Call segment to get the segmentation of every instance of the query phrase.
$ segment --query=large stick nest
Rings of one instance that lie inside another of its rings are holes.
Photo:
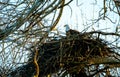
[[[89,35],[83,34],[79,34],[81,35],[73,35],[69,37],[67,36],[58,40],[52,40],[43,44],[38,47],[39,51],[38,61],[40,72],[40,77],[44,76],[49,74],[56,73],[61,69],[61,71],[64,71],[63,75],[70,74],[73,76],[81,75],[86,76],[87,76],[87,75],[84,69],[92,65],[93,64],[95,65],[104,64],[104,61],[98,61],[98,59],[105,59],[109,57],[114,55],[113,49],[109,47],[108,46],[108,42],[104,41],[104,40],[97,37],[96,38],[91,35],[87,36]],[[30,52],[32,52],[30,56],[29,55],[29,60],[27,65],[20,67],[17,69],[22,69],[21,73],[23,73],[25,77],[28,77],[28,73],[29,75],[29,77],[32,76],[34,72],[35,75],[35,67],[33,61],[34,56],[34,52],[32,51]],[[97,61],[93,59],[98,58]],[[92,75],[90,74],[89,76],[93,76],[93,73]],[[15,73],[16,72],[12,72],[11,74]]]

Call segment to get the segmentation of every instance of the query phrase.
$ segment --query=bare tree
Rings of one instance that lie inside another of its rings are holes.
[[[33,76],[36,77],[42,76],[41,73],[45,75],[50,75],[50,73],[57,73],[61,70],[61,74],[58,76],[64,76],[69,74],[74,77],[82,75],[85,76],[98,76],[96,75],[103,76],[110,76],[112,71],[114,70],[113,67],[118,68],[119,66],[119,56],[120,58],[119,51],[119,45],[116,43],[120,41],[119,40],[120,35],[119,33],[119,29],[118,25],[116,28],[116,32],[114,32],[108,33],[110,32],[95,31],[87,32],[87,31],[91,26],[92,28],[91,24],[87,24],[87,28],[85,28],[83,32],[79,32],[81,33],[68,38],[62,36],[62,37],[58,34],[54,34],[57,35],[60,39],[61,40],[56,40],[54,36],[50,37],[48,36],[51,31],[55,28],[59,21],[62,15],[64,7],[67,6],[72,7],[68,5],[74,0],[65,1],[67,0],[14,0],[16,1],[10,0],[1,0],[0,3],[0,66],[0,75],[3,77],[8,75],[8,73],[11,74],[15,74],[11,76],[17,77],[20,76],[20,74],[24,68],[24,73],[29,73],[31,77]],[[114,24],[115,23],[108,15],[109,12],[112,12],[118,15],[120,15],[120,13],[119,8],[120,4],[119,0],[103,0],[103,7],[99,12],[99,16],[97,19],[90,21],[96,23],[103,19],[107,19]],[[107,36],[107,37],[111,36],[115,37],[114,41],[110,42],[102,38]],[[77,4],[80,0],[76,0]],[[47,71],[50,70],[53,69],[53,71]],[[94,1],[97,3],[97,0]],[[78,4],[75,5],[79,6]],[[15,69],[18,68],[17,70]]]

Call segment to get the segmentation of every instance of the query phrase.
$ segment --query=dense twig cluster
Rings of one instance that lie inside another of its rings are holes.
[[[58,23],[61,16],[62,15],[63,7],[67,5],[65,5],[65,0],[28,0],[23,0],[19,1],[19,0],[14,1],[8,0],[4,0],[6,1],[0,1],[0,21],[0,44],[0,65],[2,65],[2,67],[7,67],[9,66],[8,70],[14,67],[18,67],[17,66],[26,64],[27,58],[26,60],[22,58],[26,58],[26,55],[30,52],[25,49],[29,48],[37,39],[37,41],[44,42],[45,40],[45,38],[47,38],[49,33],[57,24]],[[53,17],[51,17],[49,19],[49,15]],[[57,14],[56,12],[57,10]],[[68,3],[69,5],[69,2]],[[5,6],[2,6],[3,5]]]
[[[112,74],[108,74],[108,70],[113,66],[115,66],[119,63],[119,59],[118,58],[120,57],[119,54],[116,54],[113,48],[108,47],[108,42],[104,41],[104,40],[97,37],[89,36],[85,34],[87,33],[84,33],[82,34],[68,38],[67,36],[58,40],[53,40],[49,42],[44,43],[44,44],[39,46],[38,49],[38,56],[37,58],[40,71],[40,73],[39,77],[42,77],[53,73],[60,74],[59,72],[60,70],[63,77],[69,74],[74,77],[79,76],[84,76],[82,77],[90,76],[94,76],[98,74],[105,73],[106,76]],[[35,69],[33,63],[34,65],[33,56],[34,58],[34,53],[33,51],[29,57],[29,63],[23,67],[26,68],[28,67],[31,68],[32,72],[29,70],[28,71],[29,73],[35,73]],[[102,63],[103,65],[103,67],[101,69],[100,66]],[[25,76],[25,72],[21,72],[24,74]],[[90,34],[92,33],[88,33],[86,34]],[[34,72],[33,71],[34,69]]]

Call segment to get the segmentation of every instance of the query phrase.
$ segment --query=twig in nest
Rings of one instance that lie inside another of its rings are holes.
[[[35,73],[34,77],[38,77],[39,75],[39,66],[37,62],[38,50],[39,49],[35,48],[35,52],[34,59],[34,63],[36,67],[36,75]]]

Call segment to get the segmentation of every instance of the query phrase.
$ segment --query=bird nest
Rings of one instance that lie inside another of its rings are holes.
[[[62,76],[69,74],[74,77],[75,76],[79,75],[82,76],[88,76],[86,73],[85,69],[86,69],[92,65],[97,65],[106,63],[103,60],[103,59],[108,61],[108,58],[114,54],[113,49],[112,50],[109,46],[108,48],[108,42],[104,41],[104,40],[97,37],[89,36],[85,34],[80,34],[82,35],[72,35],[68,37],[67,35],[66,37],[59,39],[61,40],[52,40],[43,44],[38,47],[38,56],[37,58],[40,71],[40,77],[42,77],[48,75],[48,74],[57,73],[61,74],[62,72]],[[26,77],[31,76],[36,73],[35,71],[35,67],[33,61],[34,56],[34,52],[32,50],[31,56],[30,54],[28,64],[18,68],[19,69],[24,69],[24,71],[20,72],[25,76],[26,73]],[[92,76],[95,74],[89,74],[89,76]],[[29,76],[28,74],[29,72]],[[25,71],[26,70],[28,71]]]

